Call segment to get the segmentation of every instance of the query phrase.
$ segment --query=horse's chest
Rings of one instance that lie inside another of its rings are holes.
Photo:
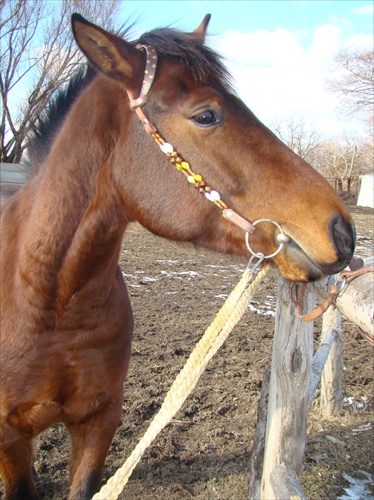
[[[58,422],[77,422],[95,412],[113,398],[113,396],[122,386],[126,371],[127,345],[114,339],[107,339],[107,342],[99,342],[93,334],[89,340],[86,335],[59,335],[65,338],[60,343],[58,331],[43,336],[27,354],[18,359],[17,363],[7,363],[6,394],[2,411],[10,425],[30,435],[35,436],[46,428]]]

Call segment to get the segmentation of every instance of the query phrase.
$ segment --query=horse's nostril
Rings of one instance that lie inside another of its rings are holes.
[[[332,222],[331,226],[330,226],[332,234],[332,239],[335,245],[336,250],[340,258],[345,260],[347,257],[351,258],[353,254],[355,246],[355,231],[354,226],[340,217],[335,217]]]

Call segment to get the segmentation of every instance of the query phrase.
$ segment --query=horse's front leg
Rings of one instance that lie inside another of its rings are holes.
[[[31,437],[26,437],[20,432],[12,428],[6,423],[0,422],[1,426],[0,465],[0,474],[3,484],[5,500],[35,500],[39,498],[35,488],[32,471],[33,459],[33,445]]]
[[[71,436],[72,448],[70,463],[71,490],[70,491],[69,500],[85,500],[91,499],[96,492],[100,490],[103,470],[105,460],[108,450],[121,417],[122,405],[123,398],[121,393],[115,402],[111,401],[105,408],[91,416],[84,422],[72,425],[66,425]]]

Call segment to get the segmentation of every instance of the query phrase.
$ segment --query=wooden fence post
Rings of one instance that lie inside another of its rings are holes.
[[[342,378],[343,366],[342,347],[341,314],[338,309],[334,309],[330,307],[323,315],[322,333],[332,328],[336,332],[334,340],[331,347],[330,353],[325,364],[321,379],[320,402],[320,406],[325,416],[330,416],[339,412],[342,408],[343,401],[342,388]]]
[[[249,463],[249,500],[259,500],[261,496],[264,456],[267,419],[270,377],[270,367],[265,370],[262,384],[260,400],[258,406],[256,430],[253,441],[253,446],[250,454]]]
[[[282,490],[278,490],[273,480],[271,485],[270,478],[271,472],[279,466],[284,466],[290,476],[300,477],[304,459],[306,435],[306,417],[309,395],[313,348],[313,323],[304,323],[297,317],[295,307],[290,297],[290,283],[281,278],[279,280],[277,310],[271,371],[265,452],[262,485],[262,498],[268,500],[281,498]],[[311,311],[314,307],[314,294],[310,292],[310,287],[308,284],[304,301],[306,310]]]

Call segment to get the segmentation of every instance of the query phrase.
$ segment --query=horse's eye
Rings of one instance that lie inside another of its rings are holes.
[[[208,126],[213,125],[219,122],[219,121],[211,110],[207,110],[202,112],[201,112],[192,117],[192,120],[196,123],[201,126]]]

